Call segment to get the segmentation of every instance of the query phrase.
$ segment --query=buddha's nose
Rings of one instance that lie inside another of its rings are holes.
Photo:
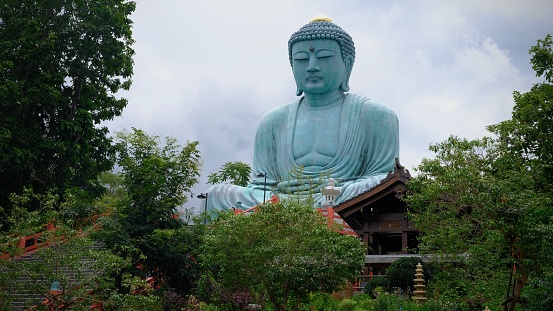
[[[307,69],[308,72],[319,71],[320,69],[318,65],[317,58],[315,57],[311,57],[309,61],[309,65]]]

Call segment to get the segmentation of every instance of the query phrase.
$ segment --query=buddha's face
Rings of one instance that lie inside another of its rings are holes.
[[[347,79],[350,67],[344,62],[338,42],[328,39],[317,40],[299,41],[292,46],[292,68],[294,76],[298,89],[307,94],[325,94],[339,89],[341,84]]]

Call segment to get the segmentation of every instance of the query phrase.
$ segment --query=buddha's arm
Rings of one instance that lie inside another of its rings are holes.
[[[287,174],[289,165],[288,153],[285,147],[286,143],[286,135],[285,131],[287,122],[288,110],[287,106],[280,106],[270,111],[264,115],[259,124],[256,133],[254,145],[254,158],[252,170],[253,174],[252,186],[266,184],[271,185],[275,185],[277,180],[281,180],[283,175]]]
[[[380,104],[375,104],[368,107],[365,120],[367,131],[367,158],[368,162],[364,170],[363,176],[367,177],[382,174],[386,174],[394,168],[396,158],[399,157],[399,123],[396,114],[388,108]]]
[[[342,189],[341,200],[347,199],[366,191],[375,186],[392,170],[395,164],[395,160],[399,155],[399,123],[396,114],[388,108],[380,104],[372,102],[364,107],[362,123],[366,135],[361,158],[363,162],[361,176],[352,178],[348,180],[343,180],[338,184]]]

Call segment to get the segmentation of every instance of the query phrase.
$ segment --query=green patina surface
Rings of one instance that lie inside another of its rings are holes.
[[[302,198],[313,197],[315,205],[323,200],[320,190],[331,176],[342,189],[335,203],[343,202],[377,185],[395,165],[395,158],[399,156],[399,124],[396,114],[385,105],[356,94],[349,93],[349,81],[355,58],[354,44],[349,34],[327,19],[317,19],[309,23],[293,34],[289,41],[289,56],[299,98],[293,102],[277,107],[265,114],[259,123],[255,139],[253,170],[254,179],[247,187],[226,184],[213,186],[208,190],[209,196],[207,210],[220,210],[232,207],[247,208],[255,206],[271,196]]]

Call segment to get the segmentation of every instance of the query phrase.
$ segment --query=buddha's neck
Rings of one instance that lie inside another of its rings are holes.
[[[321,94],[305,94],[304,96],[303,103],[308,106],[313,107],[321,107],[330,105],[339,101],[342,101],[345,95],[341,90],[336,90],[329,93]]]

